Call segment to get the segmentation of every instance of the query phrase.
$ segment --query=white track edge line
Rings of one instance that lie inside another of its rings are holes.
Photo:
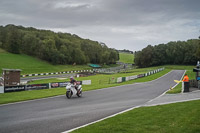
[[[114,114],[103,118],[89,123],[75,128],[62,132],[60,133],[68,133],[81,128],[88,126],[92,124],[94,124],[98,122],[102,121],[106,119],[111,118],[118,115],[129,111],[143,106],[144,105],[138,105],[140,106],[136,106],[125,110]]]
[[[148,105],[144,105],[144,107],[149,107],[154,106],[163,105],[175,103],[185,102],[189,101],[200,100],[200,96],[199,98],[195,98],[183,100],[179,100],[170,102],[165,102],[156,104]]]

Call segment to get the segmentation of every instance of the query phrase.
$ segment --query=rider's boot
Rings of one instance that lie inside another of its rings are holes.
[[[77,86],[75,86],[75,88],[78,94],[80,93],[80,92]]]

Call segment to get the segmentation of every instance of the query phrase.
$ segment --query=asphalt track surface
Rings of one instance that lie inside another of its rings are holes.
[[[175,70],[170,72],[164,76],[156,80],[149,82],[127,85],[120,86],[91,91],[84,92],[82,98],[73,97],[72,99],[67,99],[64,95],[56,97],[45,99],[31,101],[13,104],[4,105],[0,106],[0,133],[10,133],[14,132],[21,133],[42,133],[46,132],[51,133],[57,133],[69,130],[88,123],[95,121],[114,114],[136,106],[142,105],[151,100],[159,96],[171,87],[175,85],[174,80],[180,80],[185,71],[181,70]]]

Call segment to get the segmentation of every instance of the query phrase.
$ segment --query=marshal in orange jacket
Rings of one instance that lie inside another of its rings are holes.
[[[185,82],[189,82],[189,78],[186,73],[182,81]]]

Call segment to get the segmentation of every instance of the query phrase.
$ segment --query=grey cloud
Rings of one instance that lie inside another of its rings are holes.
[[[123,25],[138,25],[156,23],[162,22],[162,23],[175,19],[173,18],[177,18],[200,17],[199,12],[200,12],[199,8],[192,8],[197,5],[196,1],[192,0],[188,2],[181,0],[177,0],[181,2],[169,0],[167,2],[163,0],[151,0],[147,2],[143,0],[142,1],[130,0],[122,1],[124,0],[110,0],[108,1],[98,0],[97,4],[100,5],[95,5],[95,2],[85,1],[78,0],[72,1],[57,1],[53,0],[47,1],[35,1],[18,0],[17,2],[13,3],[13,5],[11,1],[0,3],[4,8],[4,10],[9,9],[10,12],[17,15],[19,14],[23,16],[27,16],[27,19],[32,20],[30,19],[37,20],[38,24],[39,22],[44,21],[49,23],[53,20],[60,20],[56,22],[62,25],[72,23],[69,25],[95,25],[97,24],[114,26]],[[60,5],[70,3],[68,4],[84,3],[73,7],[67,6],[64,8],[55,8],[56,3],[60,3]],[[190,13],[187,12],[192,12],[192,16]],[[89,6],[93,4],[94,6]]]
[[[153,44],[165,42],[172,40],[189,39],[193,36],[197,38],[200,27],[200,7],[199,9],[200,1],[198,0],[127,0],[58,0],[4,0],[0,2],[0,24],[5,25],[10,23],[14,24],[39,28],[58,30],[65,32],[71,32],[86,38],[95,39],[99,41],[103,41],[112,47],[121,48],[125,47],[133,49],[141,48],[149,44]],[[123,41],[127,44],[120,45]],[[187,32],[184,34],[181,32]],[[157,38],[153,36],[158,36]]]

